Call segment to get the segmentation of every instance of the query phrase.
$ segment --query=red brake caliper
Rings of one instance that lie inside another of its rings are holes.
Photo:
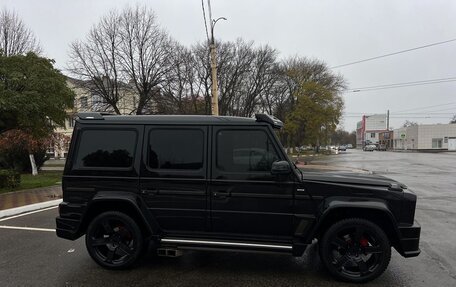
[[[369,244],[367,239],[365,238],[361,238],[360,241],[360,246],[363,247],[367,247]]]

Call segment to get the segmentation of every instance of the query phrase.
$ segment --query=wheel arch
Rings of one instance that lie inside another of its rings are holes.
[[[389,239],[392,246],[397,247],[400,245],[399,232],[395,218],[384,202],[376,201],[344,201],[336,200],[325,204],[325,209],[321,211],[321,215],[314,228],[313,235],[311,239],[315,238],[320,239],[331,225],[341,220],[351,218],[359,218],[368,220],[379,226],[385,233]]]
[[[85,233],[89,224],[95,217],[104,212],[111,211],[115,211],[122,212],[133,218],[144,234],[146,238],[158,235],[159,229],[153,217],[147,209],[146,205],[140,197],[135,194],[131,194],[123,192],[98,192],[93,198],[89,204],[85,213],[84,214],[79,230],[80,233]]]

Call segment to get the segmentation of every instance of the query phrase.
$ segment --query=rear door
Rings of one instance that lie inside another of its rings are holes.
[[[227,127],[213,126],[212,177],[210,187],[212,229],[214,233],[229,234],[235,237],[246,237],[271,239],[286,239],[291,237],[293,232],[293,194],[295,183],[292,176],[280,179],[270,174],[273,161],[286,159],[284,153],[280,151],[273,138],[273,131],[266,126],[250,127]]]
[[[207,230],[207,198],[206,194],[207,188],[207,126],[165,126],[151,125],[145,127],[142,164],[140,184],[140,189],[147,206],[156,219],[162,230],[169,234],[188,234],[194,232],[203,232]]]

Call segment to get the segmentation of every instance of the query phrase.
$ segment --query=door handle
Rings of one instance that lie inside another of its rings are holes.
[[[227,191],[223,191],[224,190],[220,191],[215,191],[212,193],[213,197],[220,198],[225,198],[229,196],[229,192]]]

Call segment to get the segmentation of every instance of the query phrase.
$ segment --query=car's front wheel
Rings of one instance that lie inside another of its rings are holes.
[[[131,266],[140,256],[143,249],[144,240],[138,225],[131,217],[123,213],[111,211],[103,213],[94,218],[88,227],[86,235],[86,246],[89,253],[96,263],[106,268],[113,269],[122,269]]]
[[[377,225],[367,220],[354,218],[339,221],[331,226],[325,233],[320,243],[320,255],[323,263],[331,274],[340,280],[359,283],[373,280],[382,274],[388,266],[391,255],[391,247],[388,238],[383,230]]]

